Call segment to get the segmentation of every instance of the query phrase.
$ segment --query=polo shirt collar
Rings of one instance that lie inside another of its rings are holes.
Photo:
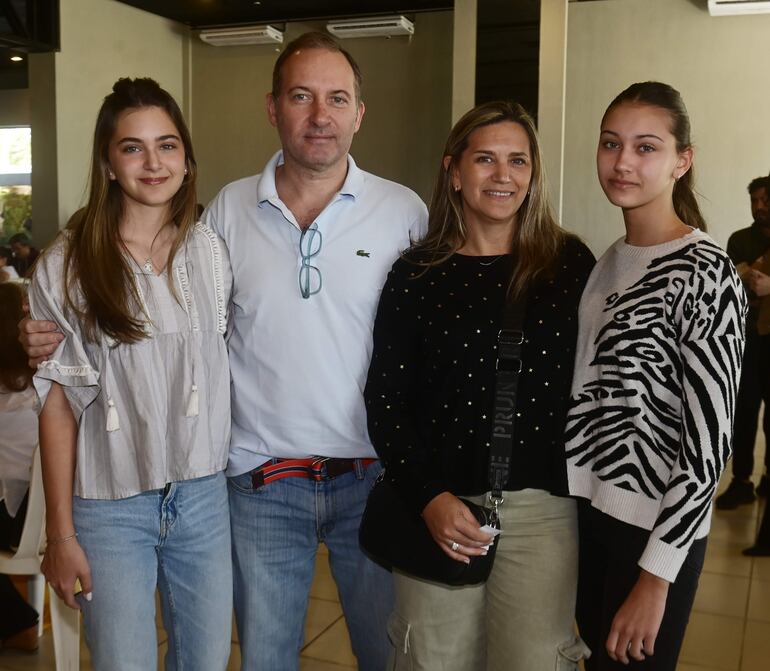
[[[257,197],[260,205],[266,202],[280,202],[275,181],[276,168],[284,163],[283,152],[279,149],[267,163],[258,181],[257,188]],[[357,165],[352,157],[347,154],[348,168],[346,178],[339,192],[339,196],[346,196],[355,199],[359,196],[364,182],[364,172]]]

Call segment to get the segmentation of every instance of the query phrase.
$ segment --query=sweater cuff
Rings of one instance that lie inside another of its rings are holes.
[[[671,583],[675,581],[680,569],[684,562],[688,553],[688,549],[684,549],[676,548],[658,539],[652,538],[651,537],[638,563],[641,568]]]
[[[443,482],[437,481],[428,481],[418,490],[411,492],[409,499],[409,503],[416,513],[420,515],[427,504],[434,498],[440,494],[449,490]]]
[[[408,506],[415,514],[419,516],[426,505],[435,497],[448,489],[445,483],[437,480],[426,480],[413,474],[409,474],[402,472],[393,473],[388,470],[386,465],[386,473],[390,474],[394,486],[403,498]]]

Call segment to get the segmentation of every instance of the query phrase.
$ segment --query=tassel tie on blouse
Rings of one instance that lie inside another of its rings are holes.
[[[105,343],[102,348],[104,353],[104,368],[105,394],[107,398],[106,429],[107,432],[114,432],[120,430],[120,424],[119,417],[116,405],[112,395],[112,373],[110,361],[110,353],[116,342],[110,338],[105,337]]]
[[[183,301],[183,305],[188,321],[188,325],[191,336],[191,341],[194,340],[197,334],[197,330],[194,326],[192,316],[192,310],[189,281],[189,272],[192,267],[192,262],[186,259],[185,266],[176,266],[176,273],[177,279],[182,291]],[[185,415],[187,417],[197,417],[199,414],[199,397],[198,388],[196,382],[196,364],[194,351],[190,351],[190,374],[192,382],[188,398]]]

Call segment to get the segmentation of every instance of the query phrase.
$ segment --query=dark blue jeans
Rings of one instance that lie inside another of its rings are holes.
[[[615,615],[635,584],[641,570],[637,563],[647,543],[649,531],[620,521],[591,507],[589,502],[580,500],[578,510],[580,552],[577,608],[576,613],[580,635],[592,651],[591,658],[585,662],[586,671],[606,671],[620,669],[637,669],[647,671],[675,671],[704,560],[707,539],[696,540],[692,545],[675,582],[670,585],[664,614],[655,645],[655,653],[642,662],[631,659],[628,666],[612,660],[607,654],[605,645]]]

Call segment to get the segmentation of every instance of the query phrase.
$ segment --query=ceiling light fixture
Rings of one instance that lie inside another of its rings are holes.
[[[9,59],[14,62],[18,62],[23,61],[23,57],[17,55],[9,57],[11,58]]]
[[[713,16],[746,15],[753,14],[770,13],[770,2],[766,0],[708,0],[708,5],[709,13]]]
[[[392,16],[376,17],[327,22],[327,30],[336,37],[341,39],[380,36],[388,37],[406,35],[411,37],[414,33],[414,23],[402,15]]]
[[[202,30],[199,35],[201,40],[213,46],[235,46],[283,43],[283,32],[269,25],[243,26],[230,28]]]

